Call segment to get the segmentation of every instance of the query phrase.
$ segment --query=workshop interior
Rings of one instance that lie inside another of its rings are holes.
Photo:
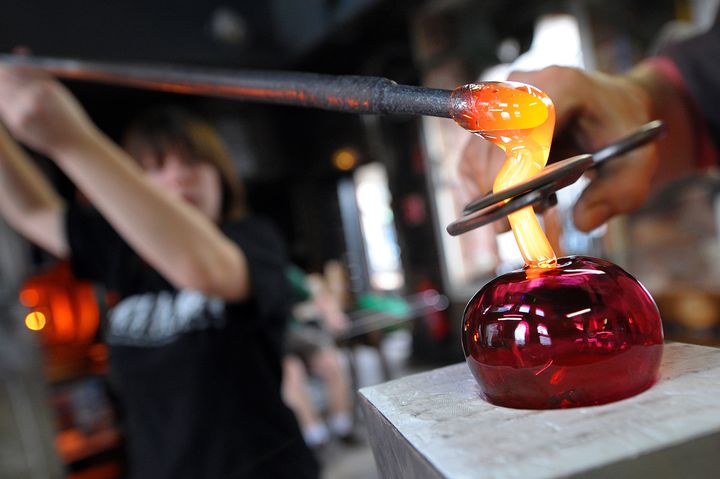
[[[466,187],[463,152],[477,136],[437,105],[463,85],[503,82],[511,71],[537,70],[556,65],[612,75],[624,73],[643,60],[713,27],[718,0],[603,1],[595,0],[305,0],[230,1],[204,0],[98,2],[27,0],[5,4],[0,19],[0,67],[10,58],[65,60],[76,74],[53,71],[108,139],[121,144],[128,123],[150,106],[172,104],[200,113],[219,133],[242,185],[248,210],[271,223],[284,243],[288,261],[311,299],[291,311],[328,336],[350,397],[351,430],[314,440],[302,431],[325,479],[394,477],[377,458],[377,431],[369,431],[357,390],[467,361],[484,391],[475,399],[504,407],[503,400],[488,398],[488,376],[470,360],[494,360],[490,352],[477,352],[467,327],[471,307],[484,314],[496,305],[473,299],[478,291],[528,269],[516,235],[491,223],[532,204],[558,258],[576,255],[601,259],[638,281],[630,307],[646,312],[658,305],[654,345],[676,342],[712,348],[720,347],[720,174],[717,163],[699,165],[689,175],[656,182],[646,200],[632,212],[615,216],[589,233],[576,228],[572,211],[584,189],[607,170],[594,170],[586,155],[576,175],[541,196],[529,196],[537,185],[499,198],[492,217],[449,235],[447,227],[474,214],[467,206],[488,192]],[[113,289],[76,277],[72,260],[56,258],[0,220],[0,478],[109,479],[145,476],[128,468],[129,441],[123,407],[112,372],[109,317],[119,300]],[[294,73],[316,73],[323,102],[278,99],[271,91],[240,93],[233,89],[166,86],[186,72],[218,82],[275,75],[283,89],[293,89]],[[408,89],[383,111],[360,111],[355,98],[365,92],[354,83],[330,98],[321,84],[340,77],[386,78]],[[27,148],[32,161],[65,203],[89,203],[85,194],[48,155]],[[332,405],[320,375],[305,360],[309,400],[330,425]],[[147,67],[158,77],[180,71],[166,83],[117,81],[136,67]],[[332,296],[343,326],[322,323],[323,301]],[[536,410],[588,405],[551,400],[513,403]],[[113,68],[116,76],[83,78],[84,68],[98,64]],[[645,142],[663,147],[663,124]],[[564,151],[550,150],[550,162],[570,158]],[[510,358],[502,381],[520,369]],[[517,327],[512,351],[526,347]],[[656,355],[650,386],[656,381],[660,355]],[[576,301],[559,293],[546,301]],[[11,179],[0,177],[0,187],[10,189]],[[532,338],[549,342],[538,327]],[[577,268],[601,268],[583,261]],[[624,149],[611,164],[622,164]]]

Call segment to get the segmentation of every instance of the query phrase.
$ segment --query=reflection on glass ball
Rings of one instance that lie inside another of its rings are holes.
[[[485,285],[468,304],[463,315],[462,342],[468,365],[479,384],[484,398],[494,404],[509,407],[535,409],[562,408],[596,405],[626,398],[648,389],[657,380],[663,345],[663,332],[658,310],[651,296],[639,282],[619,267],[605,260],[587,257],[577,256],[558,259],[558,268],[519,270],[502,275]]]

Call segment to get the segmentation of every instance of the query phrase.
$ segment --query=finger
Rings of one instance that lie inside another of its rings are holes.
[[[570,158],[579,154],[588,153],[588,151],[583,151],[578,146],[572,137],[572,135],[566,134],[561,134],[553,139],[549,155],[548,164],[551,164],[555,162]]]
[[[0,73],[5,79],[19,82],[24,85],[30,82],[41,81],[53,81],[54,77],[34,66],[28,65],[16,65],[0,63]]]
[[[510,230],[511,228],[509,221],[508,221],[507,217],[493,223],[493,227],[496,234],[504,233]]]
[[[587,86],[588,81],[586,75],[581,71],[575,68],[553,66],[537,71],[515,71],[509,75],[508,80],[529,84],[545,92],[552,101],[555,108],[556,118],[555,132],[562,132],[574,119],[582,108],[580,92],[585,92],[584,98],[589,90]]]
[[[17,55],[24,56],[30,56],[32,53],[31,49],[27,46],[23,45],[18,45],[13,48],[13,53]]]
[[[24,95],[22,94],[24,82],[21,76],[17,75],[14,69],[0,65],[0,115],[7,117],[15,109],[17,105],[24,103]]]
[[[6,66],[0,65],[0,111],[7,111],[13,109],[15,105],[23,103],[24,99],[35,83],[35,79],[29,76],[15,67]]]
[[[607,167],[611,167],[601,172],[583,193],[575,206],[573,216],[576,227],[582,231],[589,231],[603,224],[614,215],[631,212],[641,206],[648,194],[651,180],[656,165],[654,146],[648,146]]]
[[[22,77],[22,73],[17,66],[9,65],[0,63],[0,80],[9,84],[15,83],[19,83]]]
[[[458,173],[463,182],[463,186],[468,195],[473,198],[483,195],[492,189],[494,180],[504,160],[504,153],[493,144],[478,137],[473,137],[468,142],[463,150],[460,162],[458,166]]]
[[[458,166],[458,174],[462,192],[466,198],[473,199],[482,195],[482,188],[480,184],[481,175],[478,174],[476,163],[477,161],[473,158],[464,156],[461,160]]]

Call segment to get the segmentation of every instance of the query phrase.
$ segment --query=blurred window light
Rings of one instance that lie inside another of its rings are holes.
[[[518,56],[510,63],[506,63],[494,66],[484,71],[480,77],[482,81],[505,80],[511,71],[522,70],[536,70],[552,65],[558,65],[585,68],[585,61],[583,56],[581,36],[578,20],[572,15],[564,14],[541,15],[536,24],[533,39],[528,51]],[[507,39],[499,47],[507,49]]]
[[[354,178],[356,199],[359,211],[363,238],[367,256],[369,280],[373,289],[389,291],[401,288],[405,283],[400,258],[400,254],[391,206],[391,197],[388,187],[387,174],[383,165],[379,163],[372,163],[359,167],[354,174]]]

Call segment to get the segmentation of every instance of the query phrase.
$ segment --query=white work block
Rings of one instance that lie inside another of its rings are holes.
[[[624,400],[600,406],[558,410],[522,410],[493,406],[479,397],[479,387],[464,363],[406,377],[359,390],[372,446],[381,478],[515,478],[520,479],[566,477],[601,478],[720,478],[720,349],[668,342],[665,346],[660,381],[646,392]]]

